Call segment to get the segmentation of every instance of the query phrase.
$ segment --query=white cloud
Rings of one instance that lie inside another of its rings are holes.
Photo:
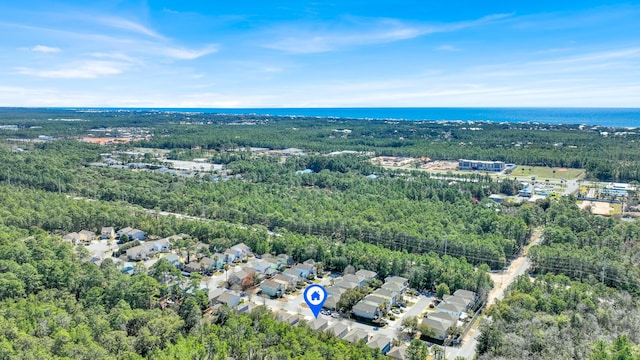
[[[143,25],[127,19],[115,17],[107,17],[105,18],[98,18],[97,20],[98,22],[108,26],[125,30],[144,35],[154,38],[159,39],[165,39],[165,37],[153,30]]]
[[[191,60],[195,59],[214,53],[218,51],[217,45],[208,45],[203,48],[198,50],[188,49],[187,48],[169,47],[160,48],[156,51],[161,54],[169,57],[174,59],[183,60]]]
[[[109,53],[97,52],[93,52],[95,53],[90,53],[89,55],[96,58],[104,58],[108,59],[119,60],[134,64],[140,65],[144,63],[143,61],[137,58],[118,52]]]
[[[50,53],[57,53],[61,51],[61,49],[56,47],[51,47],[43,45],[37,45],[30,49],[30,50],[35,52]]]
[[[267,43],[264,47],[291,53],[316,53],[332,51],[342,48],[354,46],[391,42],[410,39],[436,33],[451,32],[492,22],[507,18],[511,14],[495,14],[471,21],[467,21],[445,24],[423,24],[407,23],[394,19],[375,19],[349,18],[340,23],[330,23],[292,24],[275,29],[277,40]]]
[[[44,78],[73,79],[94,79],[100,77],[112,75],[117,75],[123,73],[130,65],[121,62],[88,60],[89,61],[81,61],[70,64],[66,66],[55,69],[36,69],[23,67],[15,68],[16,73],[20,74]]]

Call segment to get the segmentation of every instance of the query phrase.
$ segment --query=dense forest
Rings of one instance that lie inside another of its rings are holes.
[[[530,255],[533,273],[542,274],[550,272],[566,275],[577,280],[588,279],[598,281],[607,285],[627,290],[636,294],[640,293],[640,227],[637,222],[623,222],[592,215],[587,211],[578,209],[571,197],[567,197],[555,202],[549,202],[540,206],[548,207],[542,219],[545,225],[542,244],[531,249]]]
[[[0,173],[0,179],[13,185],[109,201],[121,200],[147,208],[199,216],[236,223],[263,225],[271,229],[286,229],[294,232],[327,236],[342,240],[355,239],[392,249],[420,254],[429,251],[463,257],[475,264],[486,263],[494,268],[502,268],[510,257],[517,253],[528,238],[529,230],[525,221],[517,216],[498,214],[485,198],[494,191],[515,192],[519,184],[508,179],[498,183],[485,176],[473,176],[453,184],[433,178],[422,172],[414,172],[410,177],[375,167],[357,156],[344,155],[329,158],[321,156],[295,157],[283,163],[268,159],[240,160],[229,163],[229,169],[242,175],[244,180],[214,182],[199,178],[180,178],[166,174],[84,166],[98,157],[100,149],[94,145],[61,141],[41,144],[24,153],[0,152],[0,160],[5,166],[4,173]],[[374,181],[362,176],[374,170],[382,176]],[[314,174],[296,174],[297,169],[314,168]]]
[[[638,297],[640,289],[640,259],[638,255],[640,230],[637,222],[622,222],[611,219],[592,215],[587,211],[578,209],[573,198],[568,197],[553,201],[541,201],[532,219],[544,227],[541,243],[529,250],[532,278],[527,275],[520,277],[509,289],[504,299],[487,311],[490,320],[483,324],[477,350],[481,359],[518,359],[527,358],[546,359],[565,358],[602,360],[615,359],[640,359],[640,350],[637,330],[640,326],[640,315]]]
[[[598,360],[621,359],[629,360],[640,359],[639,335],[637,330],[640,326],[640,313],[637,299],[624,292],[620,292],[606,287],[601,284],[576,281],[571,281],[567,276],[547,274],[532,280],[526,275],[519,278],[511,285],[505,298],[487,311],[492,321],[483,323],[478,343],[479,359],[587,359]]]
[[[140,145],[167,149],[194,148],[221,150],[252,146],[280,149],[294,147],[311,152],[325,153],[345,150],[370,151],[382,155],[429,157],[437,160],[467,158],[483,160],[500,160],[515,164],[581,168],[586,169],[589,178],[605,181],[631,181],[640,179],[640,164],[637,155],[640,151],[640,134],[630,130],[592,126],[538,124],[533,118],[531,123],[452,122],[402,121],[260,116],[256,115],[233,115],[146,111],[83,111],[44,109],[0,109],[0,123],[19,126],[17,130],[0,130],[0,136],[19,138],[33,138],[43,134],[62,137],[87,135],[89,130],[122,127],[149,128],[154,137]],[[352,130],[349,134],[334,132],[343,129]]]

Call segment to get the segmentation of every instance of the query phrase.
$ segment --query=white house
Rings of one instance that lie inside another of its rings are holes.
[[[377,274],[376,272],[368,270],[363,269],[356,271],[355,275],[362,280],[367,281],[367,282],[372,280],[376,278]]]
[[[113,227],[102,227],[101,232],[101,238],[106,240],[107,239],[111,239],[115,237],[115,232]]]
[[[466,306],[462,304],[454,302],[447,303],[443,302],[436,307],[436,311],[447,313],[453,315],[457,318],[461,317],[465,310],[466,310]]]
[[[378,318],[380,315],[380,310],[378,306],[364,301],[359,301],[352,309],[353,314],[359,317],[372,320]]]

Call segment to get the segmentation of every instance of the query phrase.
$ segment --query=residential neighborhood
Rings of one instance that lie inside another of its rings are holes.
[[[159,259],[164,259],[179,270],[186,278],[196,273],[203,276],[199,287],[207,290],[211,314],[222,306],[244,313],[263,304],[272,310],[278,320],[295,326],[305,321],[310,328],[327,332],[341,339],[351,342],[365,341],[368,346],[398,359],[404,359],[408,337],[402,323],[403,318],[417,317],[421,328],[428,332],[422,335],[423,340],[441,343],[450,338],[453,330],[463,326],[477,306],[477,297],[474,292],[460,289],[442,299],[435,299],[432,294],[419,294],[409,288],[409,279],[398,276],[391,276],[381,280],[376,272],[362,268],[350,274],[326,274],[318,270],[322,267],[311,258],[296,264],[288,254],[264,254],[256,256],[246,244],[240,243],[213,253],[205,243],[195,243],[189,251],[180,246],[180,242],[191,238],[186,234],[178,234],[163,238],[129,227],[118,229],[106,225],[97,233],[84,229],[64,235],[63,239],[88,251],[87,260],[97,265],[109,258],[126,274],[133,274],[140,265],[149,270]],[[319,318],[315,319],[302,298],[302,291],[307,285],[317,283],[324,286],[328,295]],[[357,289],[367,293],[346,313],[338,311],[338,303],[343,293]],[[401,339],[399,346],[393,346],[395,340]]]

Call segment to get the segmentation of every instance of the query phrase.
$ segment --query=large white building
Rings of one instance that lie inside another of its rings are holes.
[[[498,172],[503,171],[506,167],[505,162],[501,161],[489,161],[473,160],[459,159],[459,170],[475,170],[490,171],[494,171]]]

